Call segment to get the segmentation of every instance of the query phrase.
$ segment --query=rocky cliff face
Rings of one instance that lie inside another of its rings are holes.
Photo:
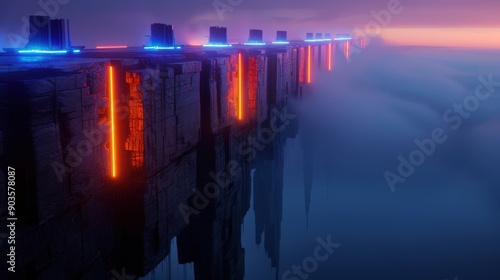
[[[210,228],[207,241],[224,240],[224,243],[213,243],[209,254],[200,259],[189,253],[184,255],[186,261],[196,261],[217,256],[217,267],[235,257],[230,273],[243,276],[244,253],[238,229],[249,206],[250,196],[250,164],[238,149],[240,143],[269,124],[273,109],[285,107],[288,99],[299,95],[302,56],[299,49],[292,47],[280,50],[242,51],[244,73],[239,73],[238,53],[196,54],[181,60],[158,55],[151,57],[73,59],[50,66],[42,64],[32,69],[22,69],[0,74],[0,154],[3,162],[19,170],[17,180],[18,215],[21,221],[17,229],[18,253],[17,265],[20,277],[36,277],[40,279],[109,278],[110,270],[124,266],[138,275],[143,275],[155,267],[170,251],[170,240],[185,230],[182,241],[192,240],[196,230],[209,222]],[[181,203],[189,204],[193,196],[193,189],[200,189],[212,179],[208,174],[223,171],[231,160],[239,161],[242,172],[232,178],[231,185],[213,200],[202,217],[211,216],[205,221],[197,220],[196,225],[188,227],[178,207]],[[117,178],[112,178],[112,137],[111,104],[114,112]],[[216,255],[227,245],[232,243],[234,256]],[[218,279],[222,272],[213,267],[209,279]],[[236,120],[239,103],[243,106],[243,120]],[[6,220],[6,206],[0,203],[0,217]],[[5,199],[5,184],[1,184],[0,199]],[[114,102],[110,101],[112,87],[114,92]],[[239,93],[239,78],[244,89]],[[110,77],[110,65],[114,70]]]

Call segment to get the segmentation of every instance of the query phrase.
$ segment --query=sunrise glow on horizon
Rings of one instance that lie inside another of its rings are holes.
[[[392,45],[434,46],[445,47],[471,48],[492,49],[500,48],[500,27],[496,28],[417,28],[410,27],[406,28],[387,28],[382,30],[380,34],[386,43]]]

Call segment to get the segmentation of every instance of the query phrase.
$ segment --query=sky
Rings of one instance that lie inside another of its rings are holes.
[[[201,44],[208,40],[208,26],[214,25],[227,26],[229,42],[244,42],[247,38],[249,29],[253,28],[264,29],[264,40],[272,40],[276,30],[288,30],[290,39],[303,39],[306,32],[352,33],[356,30],[366,34],[370,37],[380,36],[388,42],[401,45],[409,44],[418,45],[445,45],[469,47],[494,48],[500,47],[500,21],[498,17],[500,10],[500,2],[493,0],[352,0],[348,1],[330,0],[251,0],[194,0],[172,1],[147,0],[141,1],[119,0],[45,0],[33,1],[24,0],[14,1],[0,0],[0,47],[17,47],[26,41],[26,19],[30,14],[45,13],[57,18],[70,18],[72,41],[75,45],[85,45],[91,48],[97,45],[143,45],[148,43],[149,25],[154,22],[173,24],[175,29],[177,42],[184,44]],[[379,15],[379,29],[375,26],[377,15]]]

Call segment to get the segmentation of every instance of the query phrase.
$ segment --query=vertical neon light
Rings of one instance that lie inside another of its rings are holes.
[[[311,46],[308,46],[307,57],[308,55],[307,68],[307,83],[311,83],[311,65],[312,61],[311,54]]]
[[[332,69],[332,46],[331,42],[328,46],[328,70],[331,71]]]
[[[349,61],[350,51],[350,41],[348,41],[347,44],[347,58]]]
[[[300,83],[304,83],[306,78],[305,77],[305,67],[306,69],[305,62],[305,51],[303,47],[302,46],[299,50],[299,81]]]
[[[110,96],[110,104],[111,126],[111,157],[112,177],[116,177],[116,150],[115,127],[114,100],[114,81],[113,68],[111,65],[109,68],[109,74]]]
[[[350,54],[350,41],[346,41],[345,50],[346,61],[347,60],[349,60]]]
[[[238,119],[241,120],[242,120],[243,116],[242,115],[242,103],[243,88],[242,84],[243,78],[243,70],[242,61],[242,55],[240,52],[238,55]]]

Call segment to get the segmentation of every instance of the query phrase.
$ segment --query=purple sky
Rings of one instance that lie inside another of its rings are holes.
[[[41,0],[40,3],[59,3],[54,18],[70,18],[73,43],[89,46],[114,44],[137,45],[147,44],[148,39],[144,36],[149,34],[149,24],[155,22],[173,24],[176,32],[176,38],[179,43],[206,43],[209,25],[228,26],[229,41],[243,41],[247,39],[249,28],[263,28],[265,40],[272,40],[277,29],[288,30],[290,39],[302,39],[306,32],[350,33],[355,25],[362,26],[373,19],[370,12],[385,9],[391,0],[351,0],[347,1],[317,0],[219,0],[223,3],[234,2],[242,2],[219,17],[213,5],[213,0],[154,1],[150,0],[138,1],[116,0]],[[402,13],[393,16],[386,28],[413,27],[456,27],[460,28],[481,27],[499,27],[500,4],[499,0],[401,0]],[[23,0],[13,1],[2,0],[0,6],[0,46],[7,47],[12,46],[11,39],[16,34],[22,37],[23,17],[43,11],[39,2]]]

